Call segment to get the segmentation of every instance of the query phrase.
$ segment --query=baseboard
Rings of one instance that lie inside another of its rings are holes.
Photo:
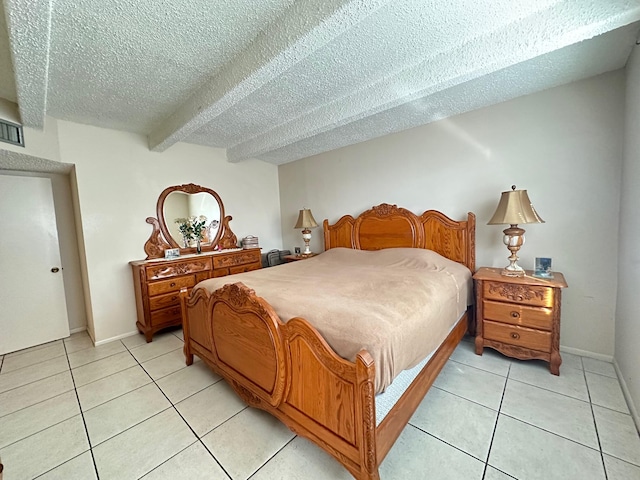
[[[569,353],[580,356],[587,357],[603,361],[610,363],[614,360],[612,355],[608,355],[600,354],[579,349],[571,347],[560,346],[560,351]]]
[[[620,383],[624,396],[637,429],[640,434],[640,416],[637,410],[627,386],[622,373],[617,362],[614,357],[613,364]]]
[[[125,338],[139,334],[138,330],[134,330],[134,331],[102,340],[98,342],[94,342],[96,347],[97,346],[108,343]]]
[[[70,334],[73,334],[82,332],[87,330],[87,327],[85,326],[81,327],[78,327],[70,330]]]

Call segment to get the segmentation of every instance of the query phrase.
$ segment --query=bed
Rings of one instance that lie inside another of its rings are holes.
[[[372,345],[349,354],[357,343],[345,347],[324,323],[316,324],[318,311],[330,310],[341,302],[324,302],[326,306],[301,303],[315,320],[313,324],[301,315],[286,319],[287,312],[298,311],[273,292],[262,297],[265,273],[259,271],[200,282],[189,295],[186,289],[181,290],[181,300],[186,362],[191,366],[194,354],[199,356],[210,368],[223,377],[247,404],[270,412],[297,434],[308,438],[335,458],[357,479],[379,479],[378,468],[454,349],[467,331],[474,331],[472,312],[466,297],[461,315],[459,305],[445,315],[446,305],[438,309],[442,317],[454,316],[428,353],[416,353],[413,347],[389,349],[362,338],[362,345]],[[349,263],[351,258],[369,257],[367,252],[386,249],[374,258],[390,257],[396,264],[399,256],[427,253],[414,250],[424,248],[465,267],[469,277],[475,266],[475,216],[469,212],[465,221],[455,221],[440,212],[431,210],[418,215],[394,205],[380,204],[354,218],[348,215],[331,225],[324,220],[325,253],[311,259],[271,268],[274,275],[297,274],[301,279],[327,268],[325,263]],[[384,322],[384,317],[392,312],[384,310],[380,322],[391,324],[394,333],[371,336],[386,338],[402,337],[405,324],[399,329],[396,322]],[[333,282],[337,298],[350,300],[348,280]],[[404,321],[423,314],[409,307],[400,311]],[[403,361],[388,362],[389,352],[403,351]],[[295,306],[297,299],[288,293],[283,297]],[[463,282],[449,273],[447,283]],[[349,306],[347,316],[359,309]],[[298,290],[308,291],[301,282]],[[423,260],[410,260],[411,265]],[[344,249],[363,251],[350,253]],[[268,283],[277,283],[267,277]]]

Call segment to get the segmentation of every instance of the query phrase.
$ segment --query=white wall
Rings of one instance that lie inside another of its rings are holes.
[[[356,215],[380,202],[394,203],[418,213],[431,208],[439,210],[456,219],[463,219],[468,210],[477,214],[477,266],[504,266],[509,253],[501,242],[503,226],[486,226],[496,207],[501,192],[514,184],[526,190],[545,224],[525,225],[527,242],[520,252],[521,265],[532,269],[535,256],[553,257],[553,269],[564,272],[569,285],[563,294],[561,340],[562,346],[612,357],[614,349],[614,320],[617,274],[617,240],[624,112],[624,72],[618,71],[524,97],[417,128],[279,166],[282,232],[285,249],[303,244],[299,232],[293,229],[298,211],[303,206],[311,209],[319,222],[326,218],[333,222],[344,214]],[[322,249],[322,229],[315,229],[311,245],[314,252]]]
[[[250,234],[259,236],[261,247],[265,250],[282,247],[277,167],[260,161],[252,161],[234,164],[227,161],[223,150],[187,144],[177,144],[162,153],[150,152],[144,136],[59,121],[58,134],[61,161],[75,165],[73,180],[77,188],[78,217],[82,227],[81,257],[86,263],[85,299],[88,305],[89,326],[95,341],[100,343],[135,332],[136,314],[131,269],[127,262],[144,258],[143,246],[151,232],[151,226],[145,223],[146,217],[155,216],[157,197],[169,185],[194,183],[209,187],[218,193],[224,202],[225,214],[234,216],[230,226],[239,239]]]
[[[640,322],[638,318],[640,310],[640,250],[637,245],[640,234],[640,219],[638,215],[638,209],[640,205],[640,47],[636,46],[627,65],[625,141],[621,203],[618,291],[615,331],[615,359],[628,394],[636,408],[632,407],[636,423],[640,429],[640,419],[637,409],[640,405],[640,334]]]

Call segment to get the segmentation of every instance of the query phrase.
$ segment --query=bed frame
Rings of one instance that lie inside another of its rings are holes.
[[[198,289],[189,297],[185,288],[181,292],[181,298],[186,364],[193,364],[193,355],[197,355],[214,371],[224,378],[247,404],[266,410],[286,424],[292,431],[311,440],[339,461],[356,479],[367,480],[379,479],[378,468],[468,328],[473,330],[471,310],[465,314],[380,424],[376,425],[374,386],[375,366],[371,356],[365,349],[359,352],[354,362],[339,357],[316,330],[305,319],[297,317],[283,323],[268,302],[240,283],[226,285],[210,294],[204,289]],[[436,210],[427,211],[420,216],[394,205],[380,204],[355,218],[346,215],[333,225],[324,220],[325,249],[340,247],[368,250],[397,247],[428,248],[475,271],[475,216],[470,212],[466,221],[456,222]]]

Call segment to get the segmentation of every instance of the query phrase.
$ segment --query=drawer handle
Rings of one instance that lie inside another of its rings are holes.
[[[518,333],[512,332],[510,335],[512,339],[519,339],[520,337],[520,335]]]
[[[170,285],[170,287],[175,287],[176,285],[175,281],[174,283],[173,281]]]
[[[512,318],[519,318],[520,316],[519,312],[514,311],[513,310],[510,314]]]

